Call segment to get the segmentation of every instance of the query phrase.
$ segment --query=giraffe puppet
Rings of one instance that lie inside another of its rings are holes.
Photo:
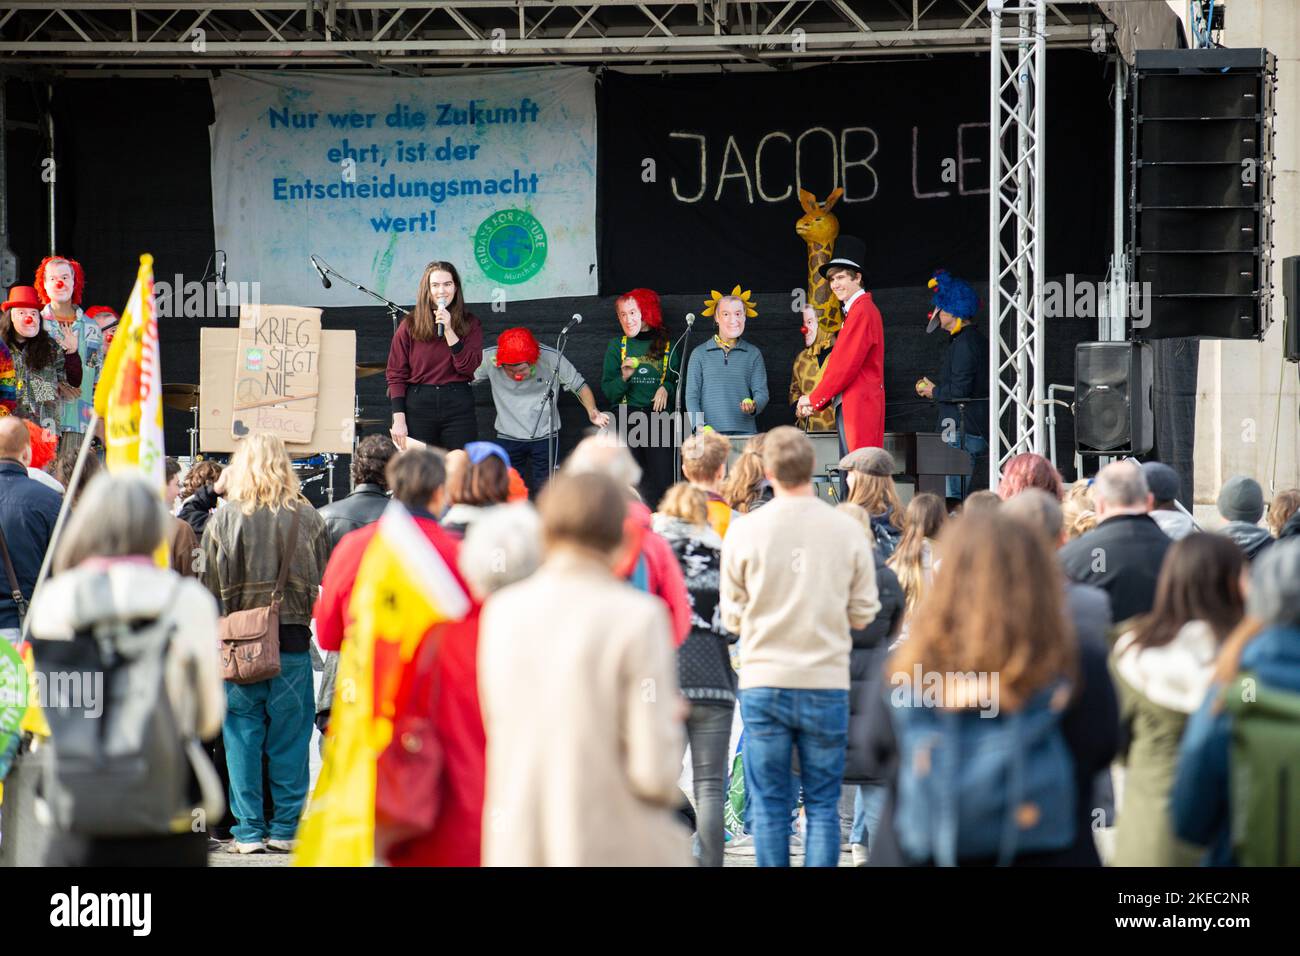
[[[808,304],[815,314],[816,326],[815,336],[810,344],[796,355],[793,366],[789,401],[794,404],[801,395],[810,394],[821,379],[825,363],[835,336],[844,323],[841,304],[831,291],[829,283],[820,273],[820,267],[832,259],[835,240],[839,233],[839,221],[830,211],[843,193],[842,188],[835,188],[822,204],[807,190],[799,189],[799,197],[804,213],[795,224],[795,231],[807,244]],[[809,431],[835,431],[835,410],[829,407],[803,420],[804,427]]]

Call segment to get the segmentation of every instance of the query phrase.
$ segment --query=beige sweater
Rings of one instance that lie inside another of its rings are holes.
[[[732,522],[723,545],[719,603],[725,628],[740,635],[740,688],[849,689],[850,628],[864,628],[880,611],[873,555],[860,525],[818,498],[779,496],[763,507]]]

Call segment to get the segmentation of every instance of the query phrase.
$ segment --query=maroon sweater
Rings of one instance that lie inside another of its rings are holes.
[[[405,412],[405,400],[408,384],[440,385],[458,382],[469,382],[482,361],[483,345],[482,325],[474,315],[467,312],[465,316],[468,329],[454,347],[449,347],[442,338],[422,342],[412,339],[408,321],[404,319],[400,324],[391,343],[386,372],[388,391],[394,413]]]

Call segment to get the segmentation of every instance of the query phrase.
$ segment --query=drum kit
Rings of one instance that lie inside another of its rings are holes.
[[[227,463],[229,456],[203,453],[198,450],[199,428],[199,386],[187,383],[163,384],[162,402],[167,407],[192,414],[192,423],[189,429],[189,456],[178,456],[178,461],[186,470],[205,457]],[[323,482],[328,501],[333,502],[335,497],[334,468],[338,455],[331,453],[323,453],[291,460],[291,464],[304,488],[311,483]],[[389,423],[388,418],[362,418],[358,397],[354,401],[354,423],[352,444],[354,454],[363,428],[386,427]],[[386,362],[364,362],[355,365],[356,378],[360,379],[383,373],[386,368]]]

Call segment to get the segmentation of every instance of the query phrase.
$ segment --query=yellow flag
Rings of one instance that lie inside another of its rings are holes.
[[[410,662],[423,637],[436,623],[464,618],[471,604],[456,578],[405,508],[393,501],[382,516],[358,566],[348,612],[351,623],[342,646],[320,776],[300,826],[294,866],[368,866],[374,864],[376,762],[391,739],[396,695],[404,667]]]
[[[104,362],[94,394],[95,410],[105,422],[106,466],[110,472],[139,471],[161,493],[165,486],[165,469],[162,420],[160,353],[153,290],[153,260],[150,254],[142,254],[135,284]]]
[[[106,468],[111,472],[139,472],[162,495],[166,487],[159,342],[154,297],[153,258],[147,253],[141,255],[137,279],[105,359],[94,393],[94,408],[104,423]],[[164,539],[154,551],[154,562],[161,567],[169,566],[168,545]]]

